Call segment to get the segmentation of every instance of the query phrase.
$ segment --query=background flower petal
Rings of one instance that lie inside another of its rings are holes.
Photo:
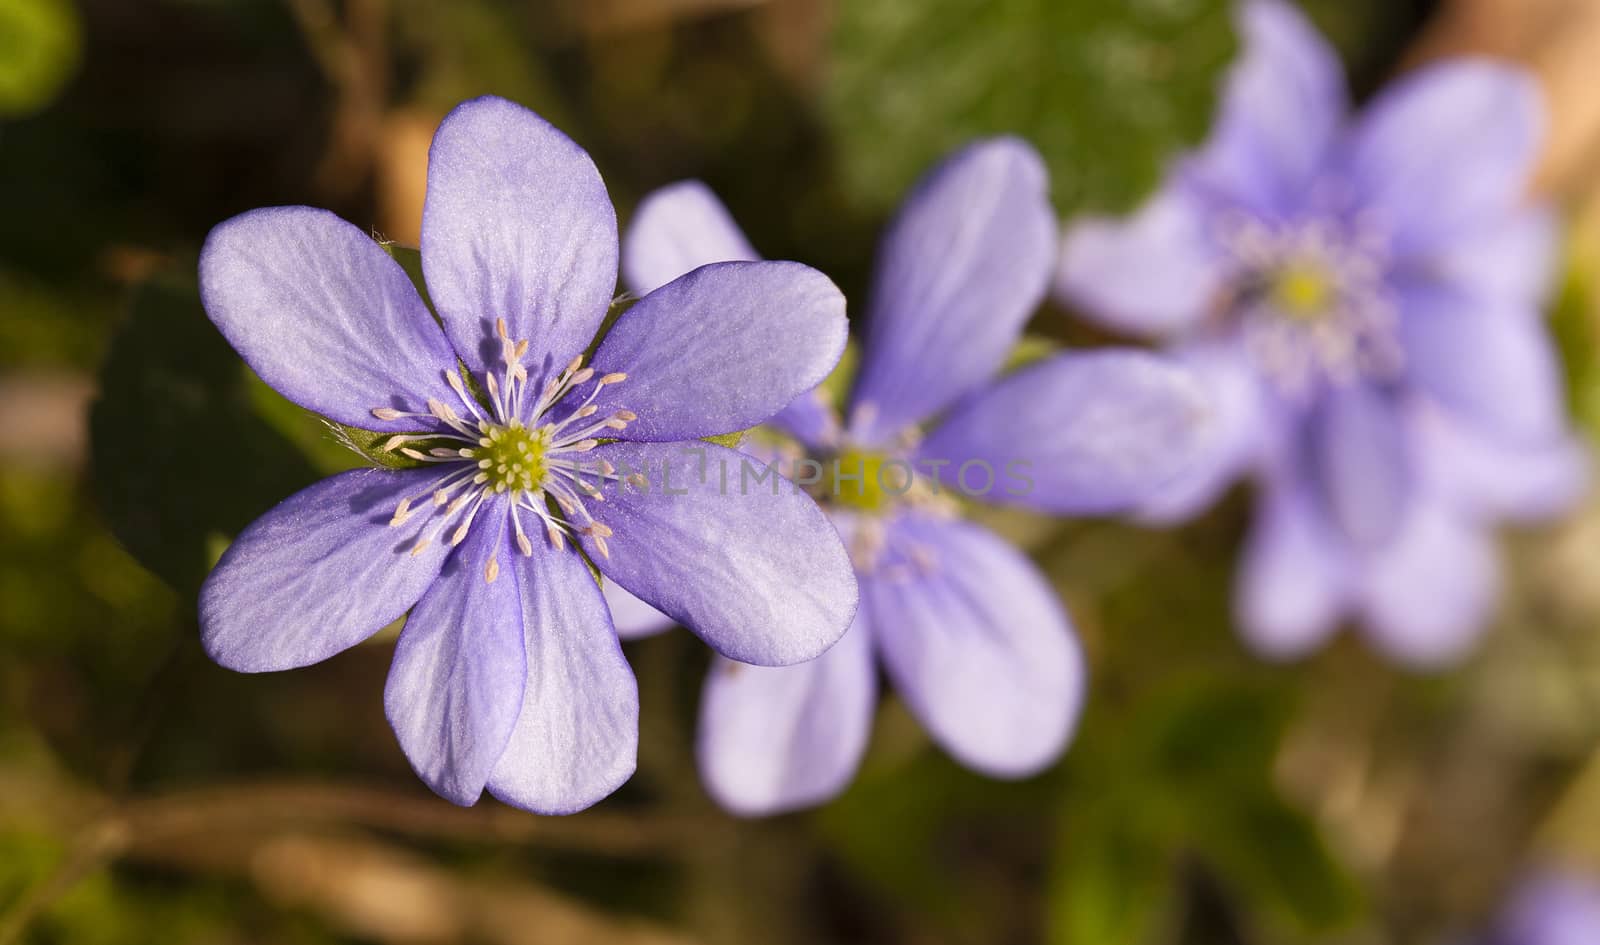
[[[414,608],[399,638],[384,693],[385,714],[414,770],[436,793],[455,804],[470,806],[478,799],[509,738],[523,698],[525,663],[521,615],[515,581],[507,575],[515,549],[507,540],[507,509],[503,500],[490,500],[482,506],[464,542],[451,554],[437,580]],[[495,581],[486,581],[487,570],[498,567]]]
[[[559,550],[535,539],[533,557],[507,561],[519,596],[527,662],[526,688],[516,725],[487,785],[492,794],[506,803],[542,814],[567,814],[586,808],[615,791],[631,776],[636,766],[639,706],[636,680],[623,655],[600,589],[584,560],[570,549]]]
[[[1484,522],[1509,521],[1522,523],[1545,522],[1569,512],[1589,493],[1594,468],[1587,444],[1575,435],[1562,435],[1542,444],[1505,444],[1482,434],[1432,405],[1420,405],[1414,422],[1418,431],[1419,449],[1430,482],[1464,513]]]
[[[1345,160],[1357,204],[1380,215],[1392,238],[1394,251],[1400,258],[1423,256],[1497,223],[1499,215],[1515,210],[1524,199],[1545,132],[1543,101],[1533,76],[1516,68],[1488,61],[1462,59],[1426,67],[1390,87],[1369,107],[1352,134]]]
[[[232,346],[261,378],[291,401],[341,423],[374,430],[417,430],[417,420],[379,421],[371,412],[380,406],[425,413],[427,398],[455,399],[443,376],[456,365],[456,356],[402,268],[366,233],[328,211],[306,207],[279,207],[249,211],[217,225],[207,237],[199,262],[201,295],[207,313]]]
[[[841,637],[849,626],[857,604],[855,577],[836,531],[813,500],[784,478],[742,482],[744,467],[766,471],[755,458],[709,443],[651,444],[619,442],[596,448],[594,457],[648,477],[648,491],[616,484],[606,490],[604,504],[591,507],[613,534],[604,540],[608,551],[602,555],[592,537],[583,539],[591,558],[607,577],[675,619],[730,659],[762,665],[786,665],[815,658]]]
[[[1402,284],[1431,285],[1486,304],[1510,306],[1539,317],[1555,286],[1560,254],[1560,224],[1552,210],[1538,207],[1524,210],[1509,218],[1498,218],[1474,232],[1460,238],[1411,269],[1402,269],[1398,276]]]
[[[199,607],[202,639],[208,654],[219,664],[242,673],[281,670],[317,663],[360,642],[400,617],[420,599],[441,570],[448,549],[437,541],[417,557],[408,552],[430,521],[420,512],[403,527],[390,527],[391,516],[402,499],[427,494],[440,475],[434,470],[397,471],[362,469],[342,473],[319,482],[283,501],[245,529],[225,552],[200,591]]]
[[[705,264],[727,261],[752,261],[760,259],[719,198],[700,180],[686,180],[653,191],[639,203],[622,240],[622,264],[625,283],[631,291],[644,295]]]
[[[847,340],[844,296],[826,276],[801,264],[789,262],[726,262],[706,265],[651,293],[618,318],[591,361],[598,373],[624,372],[628,380],[603,388],[594,403],[602,416],[621,408],[638,415],[619,436],[632,440],[658,442],[680,441],[744,430],[763,422],[824,380],[836,365]],[[587,391],[575,391],[568,400],[586,398]]]
[[[1397,406],[1389,395],[1363,383],[1351,383],[1325,392],[1309,417],[1308,446],[1314,477],[1331,523],[1350,541],[1369,546],[1380,544],[1391,536],[1402,517],[1414,483],[1410,451]]]
[[[703,689],[697,745],[698,767],[707,790],[727,811],[746,816],[770,815],[816,805],[836,797],[853,778],[867,747],[876,705],[877,683],[870,632],[860,613],[844,638],[815,660],[784,667],[751,666],[716,656]]]
[[[1391,659],[1418,668],[1440,667],[1461,659],[1485,630],[1500,588],[1499,563],[1492,537],[1485,528],[1468,522],[1445,502],[1429,497],[1410,503],[1405,521],[1392,540],[1363,557],[1358,599],[1370,637]]]
[[[938,743],[967,766],[994,777],[1025,777],[1047,767],[1064,749],[1078,717],[1086,685],[1083,658],[1067,616],[1045,578],[1026,557],[993,534],[971,523],[906,516],[894,522],[884,565],[861,580],[863,601],[891,679],[910,708]]]
[[[1264,482],[1256,502],[1255,516],[1242,554],[1234,600],[1242,636],[1255,652],[1271,659],[1293,659],[1304,655],[1324,641],[1336,628],[1350,600],[1350,572],[1338,536],[1320,514],[1316,502],[1297,479],[1281,472]]]
[[[883,240],[876,266],[861,365],[852,397],[852,409],[866,412],[851,421],[853,435],[866,442],[881,442],[940,411],[958,397],[994,375],[1045,292],[1055,260],[1056,230],[1045,168],[1032,147],[1014,138],[980,141],[961,150],[927,175],[905,202]]]
[[[606,581],[602,589],[617,635],[623,640],[639,639],[659,634],[676,625],[675,621],[638,598],[614,582]]]
[[[459,104],[440,125],[430,147],[421,241],[423,267],[430,296],[460,357],[476,373],[500,363],[495,319],[505,318],[511,338],[530,340],[534,391],[542,371],[559,370],[588,347],[609,308],[617,284],[618,242],[615,213],[602,179],[585,150],[529,109],[488,95]]]
[[[1088,218],[1070,225],[1062,240],[1060,267],[1056,275],[1055,294],[1083,316],[1109,328],[1136,335],[1164,335],[1191,327],[1214,307],[1225,283],[1226,264],[1207,236],[1207,214],[1213,211],[1181,182],[1159,192],[1128,219]]]
[[[1403,299],[1401,337],[1405,352],[1407,374],[1412,382],[1465,422],[1511,444],[1540,444],[1564,434],[1566,417],[1562,372],[1552,338],[1538,316],[1524,307],[1503,305],[1437,290],[1408,292]]]
[[[1029,506],[1061,514],[1109,513],[1150,497],[1195,459],[1211,434],[1208,401],[1192,373],[1162,356],[1129,350],[1101,350],[1057,355],[1019,371],[958,405],[918,449],[919,462],[945,460],[940,479],[982,501]],[[992,472],[993,487],[983,492],[980,488]]]
[[[1170,524],[1186,520],[1210,507],[1226,489],[1258,459],[1267,437],[1266,394],[1256,370],[1238,349],[1229,345],[1201,342],[1173,350],[1170,356],[1194,373],[1209,406],[1209,433],[1205,435],[1194,460],[1137,505],[1137,518],[1149,524]]]
[[[1248,0],[1240,4],[1236,22],[1242,54],[1230,73],[1212,134],[1190,169],[1204,186],[1224,199],[1257,213],[1274,214],[1298,202],[1322,168],[1347,116],[1348,104],[1345,74],[1337,54],[1294,5],[1276,0]]]

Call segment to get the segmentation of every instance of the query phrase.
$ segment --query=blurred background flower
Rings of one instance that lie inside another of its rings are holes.
[[[1093,686],[1072,752],[1037,778],[1004,784],[969,773],[937,751],[895,698],[881,704],[859,778],[834,802],[809,813],[745,822],[721,814],[695,778],[692,729],[705,652],[685,633],[627,644],[641,699],[640,772],[605,805],[571,818],[539,818],[492,803],[456,810],[415,782],[377,704],[394,632],[300,673],[240,677],[209,664],[200,649],[194,603],[199,581],[227,541],[277,500],[354,461],[320,426],[245,371],[198,307],[192,264],[210,225],[258,205],[315,204],[406,244],[418,240],[428,139],[455,101],[492,92],[537,109],[592,153],[625,220],[642,193],[687,176],[707,180],[765,256],[811,263],[864,301],[873,247],[900,195],[936,159],[979,135],[1019,134],[1046,158],[1059,215],[1127,215],[1155,191],[1172,159],[1202,144],[1238,46],[1231,5],[1220,0],[455,0],[8,0],[0,15],[0,571],[0,942],[975,943],[1193,943],[1383,945],[1458,941],[1493,927],[1524,877],[1553,862],[1575,873],[1600,868],[1600,510],[1505,538],[1505,591],[1480,647],[1450,672],[1422,676],[1393,670],[1345,635],[1291,668],[1263,664],[1237,641],[1228,598],[1250,508],[1239,492],[1178,531],[987,512],[981,523],[1030,551],[1075,616]],[[1420,64],[1473,52],[1508,57],[1535,70],[1551,117],[1535,186],[1562,211],[1559,288],[1549,307],[1574,418],[1589,432],[1600,419],[1594,142],[1600,138],[1600,7],[1583,0],[1307,0],[1302,8],[1339,53],[1358,106]],[[1111,339],[1048,310],[1031,329],[1083,347]]]

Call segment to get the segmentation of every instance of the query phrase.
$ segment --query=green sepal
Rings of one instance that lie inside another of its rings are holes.
[[[1042,361],[1060,352],[1064,346],[1057,340],[1043,336],[1027,334],[1023,336],[1008,354],[1002,369],[1002,374],[1008,374]]]

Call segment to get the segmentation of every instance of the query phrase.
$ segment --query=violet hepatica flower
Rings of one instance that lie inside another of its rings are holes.
[[[1490,935],[1482,941],[1482,945],[1592,945],[1600,940],[1600,882],[1581,873],[1552,870],[1534,874],[1523,883],[1501,914]]]
[[[876,656],[909,707],[937,742],[968,767],[999,777],[1028,776],[1055,760],[1067,742],[1083,698],[1086,669],[1069,620],[1046,579],[1022,553],[986,529],[962,519],[956,493],[1059,515],[1123,510],[1177,472],[1205,430],[1206,406],[1187,371],[1148,353],[1109,350],[1063,354],[996,378],[1047,286],[1057,243],[1044,168],[1031,147],[1001,138],[969,146],[932,172],[907,200],[881,246],[859,372],[843,419],[816,394],[797,399],[771,425],[826,471],[814,489],[849,546],[861,588],[862,604],[846,637],[813,663],[770,669],[717,658],[703,693],[697,760],[708,789],[723,806],[742,814],[766,814],[823,802],[848,785],[865,750],[877,698]],[[632,287],[646,291],[712,259],[755,259],[755,252],[709,189],[694,181],[663,188],[642,203],[624,244],[624,275]],[[631,635],[652,630],[649,610],[615,593],[618,628]]]
[[[1509,66],[1474,60],[1436,64],[1402,79],[1353,120],[1347,113],[1345,81],[1334,53],[1294,8],[1276,0],[1252,0],[1239,9],[1244,55],[1231,74],[1211,140],[1177,166],[1162,189],[1134,218],[1080,224],[1065,237],[1058,291],[1078,308],[1114,327],[1164,338],[1204,376],[1218,403],[1218,435],[1209,454],[1142,510],[1149,519],[1175,521],[1208,506],[1236,477],[1253,476],[1261,486],[1237,588],[1237,612],[1247,640],[1265,655],[1294,656],[1314,648],[1346,617],[1358,617],[1392,658],[1424,666],[1462,655],[1489,619],[1499,571],[1490,528],[1495,522],[1549,517],[1577,499],[1586,481],[1585,451],[1568,430],[1556,353],[1540,317],[1556,239],[1551,214],[1524,201],[1543,133],[1541,99],[1533,79]]]
[[[472,804],[485,788],[505,802],[540,812],[577,811],[613,791],[634,770],[638,695],[589,564],[697,632],[720,652],[754,663],[786,664],[816,657],[845,633],[857,595],[846,552],[816,504],[795,490],[730,496],[694,473],[702,450],[715,458],[731,451],[695,439],[757,425],[827,375],[846,344],[842,296],[827,278],[797,263],[761,262],[706,266],[660,287],[623,313],[588,360],[583,357],[613,302],[619,253],[614,211],[597,170],[582,149],[534,114],[504,99],[484,98],[461,104],[439,126],[430,153],[420,259],[437,322],[400,266],[361,230],[322,210],[300,207],[254,210],[219,225],[205,243],[200,266],[203,302],[214,323],[262,378],[292,401],[342,424],[393,434],[383,445],[418,461],[416,469],[361,469],[334,476],[288,499],[244,531],[222,557],[200,595],[205,648],[219,664],[245,672],[280,670],[315,663],[358,643],[407,612],[384,695],[388,718],[419,777],[453,803]]]

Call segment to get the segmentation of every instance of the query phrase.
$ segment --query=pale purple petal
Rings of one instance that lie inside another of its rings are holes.
[[[1446,503],[1433,496],[1422,496],[1408,505],[1403,523],[1390,542],[1362,556],[1358,602],[1372,641],[1392,659],[1417,668],[1434,668],[1458,661],[1479,639],[1492,613],[1500,585],[1497,553],[1486,527],[1469,522]]]
[[[1544,444],[1506,445],[1465,426],[1457,419],[1429,404],[1416,409],[1414,423],[1419,439],[1418,451],[1430,482],[1463,511],[1483,521],[1545,522],[1570,512],[1587,496],[1592,482],[1593,463],[1587,445],[1575,436],[1560,436]]]
[[[1192,373],[1165,357],[1131,350],[1101,350],[1057,355],[1016,372],[957,406],[917,451],[918,466],[944,460],[939,479],[955,489],[981,501],[1028,506],[1060,514],[1105,513],[1122,510],[1153,495],[1196,458],[1210,435],[1210,403]]]
[[[220,665],[241,672],[275,671],[313,664],[357,644],[400,617],[421,598],[440,571],[446,555],[439,542],[414,558],[408,551],[432,522],[420,512],[401,527],[390,527],[391,516],[403,498],[430,495],[440,475],[434,470],[397,471],[360,469],[329,477],[286,499],[245,529],[225,552],[201,589],[199,600],[200,627],[206,652]]]
[[[1033,148],[1015,138],[981,141],[958,152],[925,177],[904,204],[881,245],[870,301],[866,339],[853,397],[852,433],[865,443],[883,442],[934,414],[994,375],[1044,294],[1055,259],[1055,225],[1045,168]]]
[[[603,388],[594,403],[602,416],[624,408],[638,416],[618,437],[636,441],[671,442],[741,431],[759,424],[826,379],[843,352],[847,338],[844,296],[826,276],[801,264],[789,262],[726,262],[704,266],[651,293],[621,316],[595,353],[591,363],[598,373],[627,373],[628,381]]]
[[[1375,546],[1387,540],[1395,531],[1414,486],[1414,475],[1399,408],[1389,396],[1366,384],[1354,383],[1325,392],[1311,418],[1309,451],[1323,502],[1332,523],[1346,538],[1359,545]]]
[[[435,583],[415,606],[400,636],[384,692],[385,713],[401,747],[420,778],[439,795],[457,805],[475,804],[507,743],[523,697],[525,666],[522,626],[515,581],[503,573],[516,551],[507,540],[507,505],[497,500],[482,505],[464,542],[451,555]]]
[[[852,780],[866,750],[876,703],[877,685],[870,632],[860,614],[844,638],[815,660],[786,667],[754,666],[716,657],[703,690],[697,746],[698,765],[707,790],[725,810],[744,816],[770,815],[812,806],[836,797]]]
[[[640,202],[623,237],[622,264],[625,284],[635,293],[646,294],[701,266],[722,261],[751,261],[760,259],[721,201],[709,187],[695,179],[665,186],[650,193]]]
[[[1173,351],[1174,358],[1193,371],[1210,404],[1210,434],[1194,460],[1137,507],[1137,518],[1150,524],[1169,524],[1185,521],[1210,507],[1234,481],[1260,458],[1266,437],[1265,394],[1257,369],[1234,346],[1204,341]]]
[[[639,707],[636,680],[622,653],[599,587],[584,560],[570,549],[558,550],[543,541],[535,541],[532,556],[502,561],[519,595],[527,663],[526,689],[514,730],[489,780],[488,790],[502,802],[543,814],[568,814],[588,807],[615,791],[632,775],[636,765]]]
[[[825,449],[837,447],[842,433],[842,427],[838,416],[822,390],[818,388],[801,395],[768,421],[768,425],[782,431],[802,443],[815,449]]]
[[[675,621],[613,582],[604,583],[602,591],[619,638],[625,640],[639,639],[659,634],[675,626]]]
[[[1230,72],[1213,134],[1190,169],[1215,194],[1254,212],[1271,215],[1299,202],[1326,160],[1347,115],[1348,101],[1344,72],[1335,51],[1293,5],[1279,0],[1248,0],[1240,5],[1237,21],[1243,56]]]
[[[592,455],[612,463],[621,475],[647,475],[648,490],[620,483],[606,488],[604,504],[591,504],[591,509],[612,532],[602,553],[593,537],[584,539],[586,551],[605,576],[686,626],[722,654],[738,661],[763,665],[786,665],[815,658],[841,637],[849,626],[857,604],[855,577],[836,531],[815,503],[797,487],[749,456],[709,443],[650,444],[619,442],[598,447]]]
[[[1216,304],[1227,276],[1227,265],[1207,236],[1207,215],[1213,211],[1188,188],[1175,184],[1157,194],[1129,219],[1089,218],[1073,224],[1063,236],[1060,265],[1055,282],[1055,295],[1085,317],[1111,329],[1138,335],[1160,336],[1180,332],[1201,320]]]
[[[1563,435],[1566,423],[1562,372],[1549,331],[1525,305],[1502,304],[1441,291],[1412,290],[1403,297],[1401,333],[1409,379],[1466,423],[1509,443],[1540,444]]]
[[[1255,652],[1270,659],[1295,659],[1315,649],[1335,630],[1350,601],[1350,571],[1339,537],[1297,477],[1281,472],[1263,483],[1237,575],[1236,608],[1242,636]]]
[[[1030,560],[993,534],[970,523],[907,516],[892,523],[885,559],[874,572],[861,578],[863,601],[890,676],[906,703],[937,742],[964,764],[994,777],[1025,777],[1045,768],[1062,753],[1075,725],[1084,696],[1086,666],[1066,614],[1049,585]]]
[[[1545,126],[1544,102],[1534,77],[1514,67],[1485,60],[1460,59],[1420,69],[1382,94],[1369,108],[1352,134],[1345,160],[1357,203],[1378,218],[1392,236],[1394,251],[1400,258],[1426,256],[1485,229],[1522,204],[1543,142]]]
[[[444,374],[456,366],[456,356],[401,267],[367,234],[328,211],[305,207],[279,207],[248,211],[213,228],[199,257],[200,291],[206,311],[223,335],[262,379],[293,402],[341,423],[376,430],[418,429],[417,420],[381,421],[373,415],[374,408],[393,408],[425,414],[427,398],[454,399]]]
[[[1591,875],[1548,869],[1533,875],[1522,883],[1497,923],[1492,945],[1591,945],[1600,939],[1600,883]]]
[[[498,364],[500,346],[495,334],[495,319],[505,318],[511,338],[529,340],[535,385],[542,372],[559,369],[587,348],[608,310],[617,283],[618,245],[615,213],[599,173],[584,150],[533,112],[501,98],[483,97],[459,104],[439,126],[430,149],[421,241],[422,262],[428,289],[449,337],[464,362],[476,373]]]
[[[1554,286],[1559,260],[1560,228],[1554,212],[1545,207],[1523,210],[1510,219],[1497,219],[1401,274],[1401,279],[1437,284],[1464,297],[1498,305],[1506,305],[1538,315]]]

